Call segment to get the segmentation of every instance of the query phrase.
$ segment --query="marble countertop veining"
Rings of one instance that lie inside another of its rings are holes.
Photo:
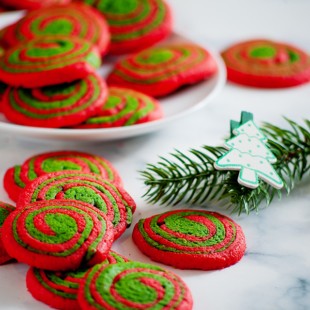
[[[310,308],[310,177],[300,182],[288,197],[284,195],[282,200],[275,199],[268,208],[262,208],[259,213],[239,216],[223,209],[219,209],[216,204],[209,205],[209,210],[218,211],[231,217],[243,227],[247,241],[247,251],[242,260],[234,266],[218,271],[202,271],[178,270],[171,267],[166,267],[181,276],[192,291],[194,302],[194,310],[306,310]],[[142,217],[168,210],[164,207],[148,205],[142,197],[145,190],[138,171],[145,168],[146,163],[156,163],[160,156],[164,156],[176,149],[186,152],[191,148],[198,148],[203,145],[221,145],[229,130],[229,119],[239,119],[240,112],[244,110],[252,112],[257,123],[267,121],[279,126],[288,126],[282,116],[286,116],[298,122],[310,117],[310,84],[288,89],[274,90],[265,90],[243,87],[227,83],[221,93],[202,109],[183,118],[159,131],[133,138],[106,142],[89,142],[85,143],[26,140],[0,133],[0,180],[8,167],[22,162],[29,156],[46,151],[65,149],[73,149],[94,153],[105,157],[113,163],[122,176],[126,188],[136,201],[138,207],[134,217],[134,224]],[[201,0],[168,0],[174,12],[175,30],[205,46],[219,51],[232,42],[248,38],[267,37],[297,44],[310,52],[309,20],[310,2],[305,0],[247,0],[223,1]],[[26,266],[15,264],[0,267],[0,309],[50,309],[41,303],[37,302],[27,293],[24,281]],[[138,251],[131,239],[132,226],[112,247],[117,251],[133,260],[151,262],[148,258]],[[0,187],[0,200],[9,201],[5,191]]]

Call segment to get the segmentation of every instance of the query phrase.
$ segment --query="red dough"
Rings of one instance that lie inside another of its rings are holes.
[[[190,84],[194,84],[200,81],[211,77],[217,70],[217,65],[210,53],[201,47],[191,44],[181,44],[162,47],[151,48],[123,59],[116,63],[115,67],[108,77],[107,81],[110,86],[115,86],[131,88],[154,97],[167,95],[173,92],[182,86]]]
[[[76,37],[54,36],[47,36],[34,39],[25,43],[19,44],[7,50],[4,56],[0,58],[0,81],[12,86],[30,88],[36,88],[65,83],[72,82],[76,80],[84,78],[95,71],[101,64],[101,60],[98,49],[89,42]]]
[[[114,235],[111,222],[107,219],[105,214],[91,205],[75,200],[51,200],[47,201],[40,201],[29,204],[24,208],[12,212],[8,217],[4,223],[2,233],[4,246],[10,256],[15,258],[19,261],[27,264],[31,266],[48,270],[73,270],[78,268],[82,262],[92,265],[103,261],[107,256],[113,241]]]
[[[56,4],[66,4],[71,2],[71,0],[0,0],[0,4],[6,5],[9,7],[20,10],[25,10],[23,9],[30,10],[37,9],[43,7],[47,7]]]
[[[229,218],[216,212],[188,209],[190,210],[181,210],[171,211],[140,220],[134,228],[133,235],[133,240],[141,251],[155,261],[156,261],[182,269],[194,269],[211,270],[224,268],[236,263],[243,257],[246,247],[245,237],[240,226]]]
[[[310,56],[305,52],[300,49],[288,44],[262,39],[257,39],[238,43],[225,50],[222,54],[224,60],[227,68],[227,77],[229,81],[239,84],[248,86],[264,88],[284,88],[299,85],[310,81]]]

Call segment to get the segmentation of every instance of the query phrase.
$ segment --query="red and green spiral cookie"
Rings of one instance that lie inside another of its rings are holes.
[[[21,43],[7,50],[4,56],[0,58],[0,81],[12,86],[18,87],[33,88],[43,87],[51,85],[66,83],[85,78],[97,68],[101,65],[101,61],[98,49],[89,42],[83,39],[75,37],[55,36],[47,36],[31,40],[26,43]]]
[[[229,81],[248,86],[264,88],[282,88],[296,86],[310,81],[310,57],[307,53],[296,47],[285,43],[262,39],[257,39],[238,43],[227,48],[222,54],[224,60],[227,68],[227,77]]]
[[[26,207],[12,212],[5,221],[2,229],[3,243],[9,255],[19,261],[34,267],[50,270],[60,271],[77,269],[83,263],[87,263],[87,265],[93,265],[103,261],[107,256],[114,238],[112,223],[107,218],[105,214],[91,205],[80,201],[72,200],[58,200],[39,201],[27,204]]]
[[[10,122],[22,125],[38,127],[55,128],[66,127],[76,125],[86,120],[90,117],[96,115],[101,111],[102,102],[106,101],[108,94],[106,84],[100,76],[95,73],[91,73],[84,78],[70,83],[66,83],[38,88],[15,88],[11,87],[4,93],[2,101],[2,110],[5,116]]]
[[[151,48],[130,56],[116,63],[114,69],[108,77],[107,81],[110,86],[117,86],[131,88],[155,97],[167,95],[184,85],[193,84],[210,77],[217,71],[217,66],[215,61],[209,52],[199,46],[191,44],[181,44],[162,47]]]
[[[109,25],[111,33],[111,41],[110,52],[114,54],[121,54],[137,52],[153,45],[169,36],[172,31],[172,22],[171,11],[167,4],[162,0],[129,0],[125,1],[121,0],[79,0],[93,6],[103,14]]]
[[[93,205],[100,210],[105,213],[114,226],[115,239],[119,237],[132,222],[132,216],[136,207],[135,203],[131,196],[119,185],[113,183],[95,174],[89,174],[80,172],[68,171],[61,171],[40,176],[33,181],[27,184],[19,196],[17,204],[17,208],[22,208],[31,202],[44,200],[57,199],[73,199],[85,202]]]
[[[6,5],[11,8],[22,10],[30,10],[37,9],[42,7],[46,7],[57,4],[67,4],[71,2],[71,0],[0,0],[0,4]]]
[[[158,101],[151,97],[142,93],[126,88],[114,87],[110,87],[107,101],[103,104],[100,112],[95,116],[88,118],[82,125],[76,126],[79,128],[104,128],[126,126],[148,122],[160,119],[163,117],[163,111]]]
[[[153,216],[139,221],[134,228],[133,235],[133,240],[141,251],[155,261],[156,261],[182,269],[194,269],[211,270],[224,268],[236,263],[243,257],[246,247],[245,237],[240,226],[229,218],[219,213],[199,210],[176,210]]]
[[[69,309],[75,310],[80,309],[77,299],[78,290],[80,286],[85,280],[85,274],[89,271],[89,267],[82,266],[76,270],[63,272],[49,271],[32,267],[28,270],[26,278],[27,288],[34,298],[54,308],[58,309],[71,310]],[[100,264],[111,264],[128,261],[125,257],[113,251],[110,251],[107,258]]]
[[[179,276],[158,266],[136,262],[127,262],[108,265],[102,264],[95,265],[86,276],[86,280],[80,287],[78,294],[78,300],[82,309],[92,310],[99,309],[105,309],[109,310],[116,309],[160,309],[191,310],[193,305],[191,293],[186,285]]]
[[[2,40],[6,46],[13,46],[22,42],[26,42],[35,38],[50,35],[61,35],[73,37],[79,37],[88,41],[97,46],[102,56],[106,53],[110,40],[110,34],[108,26],[105,20],[99,12],[91,7],[81,3],[73,3],[65,6],[60,5],[39,9],[31,12],[14,24],[5,28]]]
[[[115,183],[122,185],[122,180],[117,171],[109,161],[100,156],[78,151],[56,151],[52,152],[42,153],[29,158],[21,165],[16,165],[10,168],[5,172],[3,185],[10,198],[16,202],[18,197],[25,185],[42,175],[53,172],[70,170],[79,171],[85,173],[94,173]]]
[[[12,259],[7,252],[3,245],[2,238],[2,227],[4,222],[11,212],[15,210],[15,207],[7,203],[0,201],[0,265],[1,265],[11,260]]]

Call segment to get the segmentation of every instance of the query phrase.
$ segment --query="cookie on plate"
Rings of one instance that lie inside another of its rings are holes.
[[[126,262],[108,265],[102,264],[95,265],[86,276],[86,279],[80,287],[78,293],[78,300],[82,309],[92,310],[97,309],[161,309],[192,310],[193,302],[190,290],[179,276],[158,266],[136,262]]]
[[[89,0],[82,1],[93,6],[103,14],[109,25],[111,33],[111,40],[110,53],[115,54],[120,54],[131,53],[139,51],[149,47],[169,36],[172,30],[172,22],[171,11],[167,4],[162,0],[141,0],[137,1],[133,0],[126,1],[120,0],[101,0],[97,1]]]
[[[91,73],[84,78],[70,83],[66,83],[38,88],[16,88],[10,87],[4,94],[2,100],[2,111],[5,116],[10,122],[21,125],[37,127],[54,128],[66,127],[76,125],[86,120],[90,117],[98,114],[101,110],[102,102],[106,101],[108,94],[106,84],[102,78],[96,73]]]
[[[32,267],[27,271],[26,281],[28,290],[34,298],[56,309],[75,310],[80,309],[77,299],[77,296],[80,285],[85,281],[85,274],[89,271],[89,267],[82,266],[76,270],[63,272],[55,271],[49,271]],[[125,257],[113,251],[110,251],[106,259],[100,264],[110,264],[129,261]]]
[[[11,255],[10,257],[3,245],[2,238],[2,227],[4,222],[11,212],[15,210],[15,207],[7,203],[0,201],[0,265],[1,265],[8,262],[8,261],[12,260]]]
[[[100,112],[96,115],[87,119],[83,124],[76,127],[79,128],[106,128],[127,126],[149,122],[163,118],[163,111],[159,102],[153,98],[140,92],[132,90],[132,89],[116,87],[109,87],[108,92],[109,93],[107,101],[102,106]]]
[[[17,208],[23,208],[30,203],[37,201],[55,199],[72,199],[85,202],[93,205],[107,215],[108,219],[113,223],[115,239],[119,237],[132,222],[132,215],[136,208],[136,204],[130,195],[119,185],[111,182],[95,174],[89,174],[80,172],[68,171],[61,171],[43,175],[39,177],[27,184],[19,196],[17,203]]]
[[[50,270],[61,271],[77,269],[83,263],[87,263],[87,265],[93,265],[103,261],[107,256],[112,244],[114,236],[112,224],[107,218],[105,214],[96,208],[89,204],[74,200],[61,200],[57,200],[39,201],[28,204],[24,208],[15,210],[8,216],[3,225],[2,232],[2,238],[5,248],[10,256],[15,258],[19,261],[34,267]]]
[[[236,263],[243,257],[246,247],[245,236],[240,226],[231,219],[219,213],[199,210],[176,210],[152,216],[148,218],[140,220],[134,228],[133,235],[133,240],[141,251],[155,261],[156,261],[182,269],[194,269],[211,270],[224,268]]]
[[[101,64],[101,60],[98,49],[86,40],[75,37],[55,36],[46,36],[23,43],[21,43],[7,50],[4,56],[0,58],[0,81],[12,86],[30,88],[36,88],[65,83],[84,78],[95,71]]]
[[[117,62],[113,70],[108,77],[107,81],[110,86],[115,86],[131,88],[154,97],[167,95],[173,92],[182,86],[189,84],[194,84],[200,81],[211,77],[217,70],[217,65],[214,59],[208,51],[198,45],[190,44],[180,44],[161,47],[151,48],[125,58]]]
[[[11,8],[19,10],[30,10],[37,9],[43,7],[47,7],[56,4],[67,4],[71,2],[71,0],[0,0],[0,4],[6,5]]]
[[[30,12],[14,24],[3,29],[2,41],[5,46],[11,47],[22,42],[26,42],[35,38],[50,35],[60,35],[78,37],[86,40],[97,46],[102,56],[106,53],[106,52],[110,43],[110,34],[108,26],[104,18],[98,11],[87,5],[82,3],[73,3],[68,5],[55,5],[50,7],[46,7],[36,10]]]
[[[307,53],[296,47],[285,43],[262,39],[257,39],[238,43],[227,48],[227,49],[221,53],[227,68],[227,77],[229,81],[242,85],[263,88],[282,88],[296,86],[310,81],[310,57]]]

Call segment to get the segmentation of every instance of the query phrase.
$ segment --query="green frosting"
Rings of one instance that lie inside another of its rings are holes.
[[[250,55],[251,57],[258,58],[271,58],[275,56],[276,54],[276,50],[274,47],[266,45],[267,46],[263,46],[257,47],[251,50]]]
[[[65,35],[71,35],[74,28],[71,21],[67,19],[63,18],[57,18],[59,19],[55,19],[51,22],[47,23],[46,24],[43,28],[42,26],[42,19],[38,19],[33,21],[31,24],[31,32],[35,34],[46,35],[60,35],[58,34]],[[44,21],[46,21],[46,17],[44,15],[43,20]]]
[[[155,65],[167,62],[172,59],[174,55],[173,51],[166,49],[162,48],[164,49],[155,49],[147,55],[149,57],[138,57],[138,60],[140,64]]]
[[[98,8],[101,12],[111,14],[119,14],[123,15],[125,14],[129,14],[135,11],[139,4],[139,0],[105,0],[103,1],[99,1],[98,6]]]
[[[289,58],[291,63],[293,63],[299,61],[300,58],[298,53],[293,51],[288,51]]]

